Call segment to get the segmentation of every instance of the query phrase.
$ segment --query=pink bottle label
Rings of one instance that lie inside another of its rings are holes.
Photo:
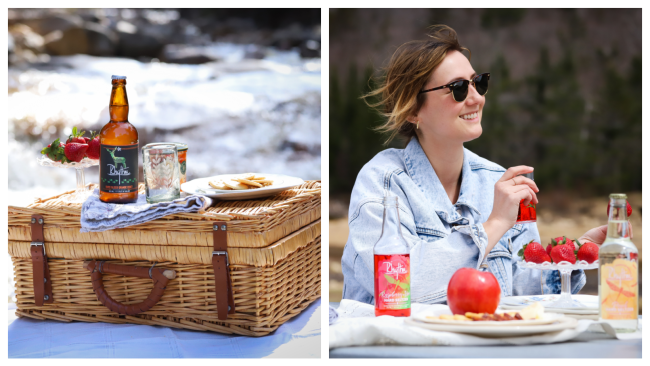
[[[401,255],[374,255],[375,269],[375,309],[386,310],[410,309],[411,305],[410,286],[410,254],[403,254]]]

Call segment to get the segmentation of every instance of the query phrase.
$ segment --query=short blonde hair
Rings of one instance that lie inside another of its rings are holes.
[[[445,25],[435,25],[430,28],[429,39],[417,41],[410,41],[400,46],[392,56],[388,66],[384,70],[384,76],[380,78],[379,87],[361,97],[370,107],[377,108],[382,115],[387,118],[386,122],[377,127],[377,131],[389,134],[386,145],[398,135],[405,138],[407,142],[416,135],[414,124],[407,121],[408,117],[417,113],[424,103],[425,94],[417,94],[423,89],[434,70],[443,60],[449,51],[455,50],[460,52],[468,51],[471,60],[471,51],[459,44],[456,31]],[[380,100],[374,103],[369,101],[372,97],[380,96]]]

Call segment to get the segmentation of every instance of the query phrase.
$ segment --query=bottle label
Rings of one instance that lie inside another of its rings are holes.
[[[406,255],[375,255],[375,273],[376,289],[375,308],[382,310],[391,310],[408,309],[411,307],[410,280],[410,257],[407,253]]]
[[[139,153],[138,144],[117,146],[100,144],[100,191],[107,193],[129,193],[138,191],[138,151]]]
[[[623,258],[617,258],[612,263],[602,265],[600,274],[601,288],[601,317],[604,319],[637,319],[638,315],[638,287],[637,283],[638,277],[637,263]]]

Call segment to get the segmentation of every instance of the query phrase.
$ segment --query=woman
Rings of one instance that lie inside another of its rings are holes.
[[[541,271],[522,268],[517,253],[522,245],[532,240],[541,243],[536,223],[516,224],[519,202],[538,204],[536,194],[539,190],[534,181],[519,175],[533,172],[533,167],[519,166],[507,169],[480,157],[463,147],[463,143],[478,138],[482,132],[481,120],[490,74],[477,74],[463,53],[468,50],[459,44],[454,29],[440,25],[430,36],[430,40],[408,42],[397,49],[390,62],[382,86],[363,97],[381,96],[380,102],[373,106],[383,105],[387,120],[380,130],[390,133],[389,141],[399,134],[409,142],[404,150],[390,149],[381,152],[363,167],[358,176],[352,192],[349,213],[350,234],[342,258],[344,281],[343,298],[374,304],[374,278],[373,246],[381,234],[383,209],[382,198],[389,193],[398,197],[402,232],[410,247],[411,269],[411,298],[414,303],[445,303],[448,281],[458,268],[469,267],[493,273],[499,282],[503,296],[560,293],[561,281],[558,271]],[[582,238],[601,244],[605,237],[606,225],[587,232]],[[576,293],[585,285],[586,277],[582,270],[572,272],[572,292]]]

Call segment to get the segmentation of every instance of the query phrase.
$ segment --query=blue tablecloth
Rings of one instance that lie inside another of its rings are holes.
[[[307,338],[314,338],[313,357],[320,357],[320,321],[310,323],[312,326],[305,328],[312,315],[320,319],[320,298],[300,314],[279,327],[274,333],[264,337],[252,337],[186,330],[182,330],[157,326],[122,324],[71,322],[67,323],[48,320],[18,319],[9,325],[8,340],[8,357],[13,358],[37,358],[46,357],[69,358],[176,358],[180,357],[203,358],[256,358],[270,355],[282,345],[295,341],[297,347],[304,347],[305,342],[299,342]],[[305,354],[303,348],[301,354]]]

